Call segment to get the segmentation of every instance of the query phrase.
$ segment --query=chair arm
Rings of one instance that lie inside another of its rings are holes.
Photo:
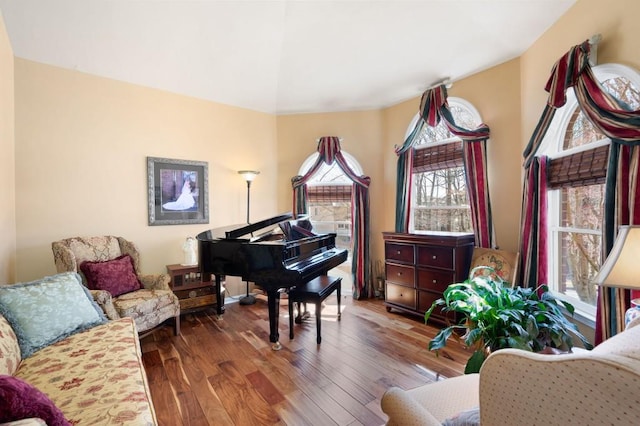
[[[106,316],[109,320],[115,320],[120,319],[120,315],[117,312],[114,306],[111,295],[108,291],[104,290],[90,290],[90,292],[93,297],[95,301],[100,307],[103,311]]]
[[[68,248],[60,242],[52,242],[52,248],[54,259],[55,266],[58,273],[67,272],[78,272],[78,267],[74,253]]]
[[[482,424],[513,424],[524,425],[557,424],[602,424],[614,422],[618,424],[636,424],[640,414],[640,407],[635,390],[640,379],[640,362],[623,356],[599,353],[591,351],[558,355],[545,355],[514,349],[503,349],[493,353],[483,364],[480,374],[480,415]]]
[[[169,283],[171,279],[169,275],[165,274],[142,274],[138,276],[142,284],[145,289],[156,290],[171,290]]]
[[[405,391],[397,387],[391,387],[384,394],[381,401],[381,410],[389,416],[387,426],[398,426],[402,425],[411,426],[439,426],[442,424],[413,398]]]
[[[0,426],[47,426],[46,422],[43,420],[39,418],[24,418],[26,419],[22,419],[8,422],[4,423],[0,423]]]

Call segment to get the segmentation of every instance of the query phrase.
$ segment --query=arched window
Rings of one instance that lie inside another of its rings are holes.
[[[419,231],[439,231],[472,232],[471,213],[465,178],[461,139],[452,134],[441,120],[436,127],[424,126],[414,146],[414,157],[409,227],[410,232]],[[455,121],[459,126],[468,129],[476,129],[482,122],[479,112],[468,102],[459,98],[449,97],[448,104]],[[419,117],[417,114],[408,128],[405,139],[413,129]]]
[[[591,318],[595,318],[598,288],[593,282],[602,262],[602,224],[604,212],[604,202],[605,182],[610,140],[595,128],[579,108],[574,92],[572,88],[567,93],[567,104],[558,110],[538,152],[550,158],[548,177],[548,273],[550,289],[559,297],[573,304],[577,310]],[[594,74],[608,92],[634,109],[640,108],[640,75],[635,70],[621,65],[608,64],[593,67]]]
[[[344,173],[337,163],[330,165],[323,163],[307,184],[309,216],[315,233],[336,233],[336,245],[341,248],[351,250],[351,227],[352,223],[351,210],[351,200],[352,182]],[[308,157],[303,163],[298,172],[301,176],[305,175],[317,160],[319,154],[316,152]],[[363,174],[362,168],[354,157],[342,150],[342,152],[349,166],[358,176]]]

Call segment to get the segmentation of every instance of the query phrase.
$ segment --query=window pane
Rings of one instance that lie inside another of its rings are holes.
[[[593,282],[601,263],[601,224],[603,213],[604,185],[591,185],[575,188],[563,188],[560,193],[561,201],[561,229],[558,234],[559,254],[559,292],[580,300],[585,303],[595,306],[597,299],[597,288]]]
[[[414,174],[414,225],[415,230],[453,231],[458,232],[472,232],[469,203],[466,188],[464,168],[457,167],[443,170]]]
[[[560,250],[560,279],[558,291],[563,294],[579,300],[590,305],[595,305],[597,301],[597,287],[593,281],[599,269],[600,261],[600,253],[601,238],[599,234],[588,234],[577,232],[563,232],[559,232]]]
[[[569,187],[562,188],[561,193],[561,202],[562,210],[560,223],[562,227],[567,227],[594,230],[600,230],[602,219],[604,212],[603,208],[604,198],[604,185],[600,184],[573,188]]]
[[[313,225],[313,232],[317,234],[336,233],[336,247],[351,250],[351,202],[315,203],[309,202],[310,219]]]

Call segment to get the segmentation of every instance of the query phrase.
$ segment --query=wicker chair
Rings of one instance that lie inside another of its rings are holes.
[[[99,262],[112,260],[122,255],[127,254],[131,256],[135,272],[143,288],[113,297],[107,290],[91,290],[93,297],[103,310],[108,318],[113,320],[123,317],[132,317],[141,338],[154,330],[168,320],[173,322],[175,335],[180,335],[180,308],[179,301],[169,286],[170,278],[167,274],[145,275],[140,273],[140,256],[137,247],[131,242],[120,237],[110,236],[99,236],[95,237],[75,237],[53,242],[52,247],[55,264],[58,272],[65,272],[69,271],[78,272],[82,277],[84,285],[88,287],[86,277],[82,274],[80,266],[85,261]]]

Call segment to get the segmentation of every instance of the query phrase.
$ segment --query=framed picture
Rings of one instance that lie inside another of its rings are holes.
[[[208,192],[208,162],[151,157],[147,157],[148,191],[148,222],[149,226],[160,225],[199,224],[209,223]]]

